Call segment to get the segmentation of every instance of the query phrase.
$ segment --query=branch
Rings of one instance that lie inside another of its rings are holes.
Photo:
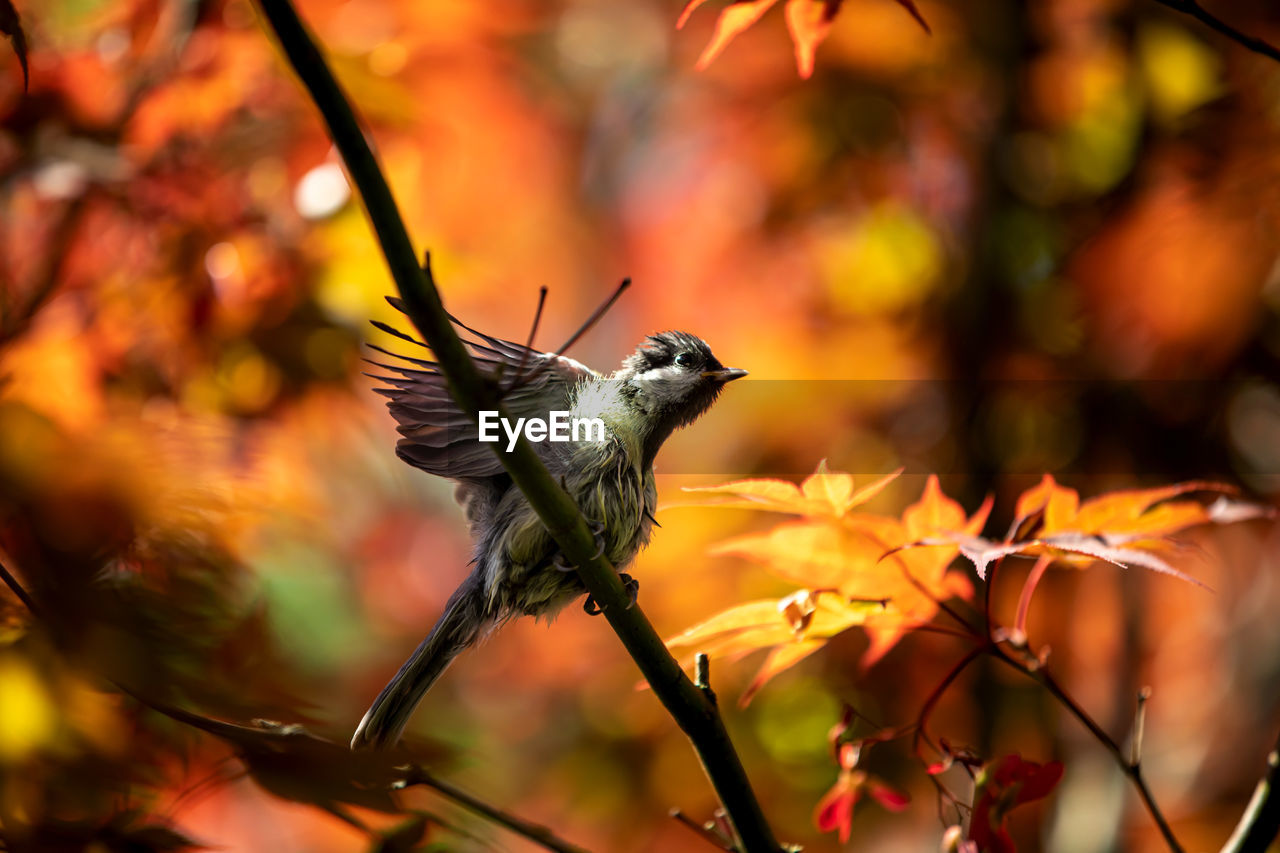
[[[1056,680],[1041,664],[1030,666],[1010,656],[993,641],[988,648],[990,654],[1040,684],[1089,730],[1093,737],[1109,751],[1122,771],[1131,781],[1172,853],[1183,853],[1183,849],[1156,803],[1144,779],[1140,761],[1127,758],[1120,746]]]
[[[1189,15],[1224,36],[1251,51],[1280,62],[1280,49],[1265,40],[1245,34],[1208,12],[1195,0],[1155,0],[1160,4],[1179,12]]]
[[[522,819],[486,802],[435,776],[421,766],[413,765],[409,770],[404,786],[421,785],[511,831],[547,849],[561,853],[588,853],[585,849],[560,838],[547,827]]]
[[[594,537],[575,503],[554,481],[527,441],[522,438],[511,453],[498,452],[499,460],[559,546],[565,558],[577,567],[580,577],[662,703],[690,739],[746,853],[772,852],[780,850],[716,709],[682,671],[638,606],[633,606],[612,565],[597,553]],[[258,0],[289,61],[316,104],[362,198],[407,313],[432,350],[457,404],[475,420],[480,410],[502,410],[499,391],[481,376],[454,331],[427,266],[421,268],[393,197],[345,96],[288,0]]]
[[[1222,849],[1221,853],[1264,853],[1280,832],[1280,738],[1267,758],[1267,769],[1258,784],[1251,800],[1233,834]]]

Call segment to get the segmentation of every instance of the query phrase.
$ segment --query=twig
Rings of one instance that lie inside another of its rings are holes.
[[[420,785],[435,791],[450,800],[521,836],[547,849],[561,853],[589,853],[585,849],[560,838],[550,829],[542,825],[527,821],[475,797],[469,793],[435,776],[420,766],[411,766],[405,785]]]
[[[1135,713],[1134,726],[1130,748],[1130,764],[1135,765],[1140,764],[1145,730],[1145,722],[1146,704],[1151,695],[1151,688],[1143,687],[1139,692],[1137,698],[1137,707]]]
[[[0,563],[0,578],[32,615],[39,619],[40,615],[38,607],[29,594],[9,571],[7,567]]]
[[[1156,2],[1176,11],[1189,15],[1212,29],[1251,51],[1280,62],[1280,49],[1264,40],[1244,33],[1211,14],[1195,0],[1156,0]]]
[[[1233,834],[1222,849],[1221,853],[1265,853],[1280,832],[1280,738],[1268,756],[1265,773],[1256,786],[1253,796]]]
[[[917,718],[912,748],[914,753],[919,757],[919,744],[922,739],[931,747],[938,750],[927,733],[927,725],[928,719],[937,703],[948,688],[971,663],[988,650],[985,646],[979,646],[970,650],[960,659],[934,688],[923,704]]]
[[[521,438],[510,453],[494,452],[571,564],[577,566],[581,579],[660,700],[692,742],[706,772],[747,853],[780,850],[718,712],[669,654],[662,640],[623,587],[615,568],[597,552],[595,538],[574,501],[553,479],[528,442]],[[391,193],[345,96],[288,0],[258,0],[289,61],[318,108],[360,194],[409,317],[430,346],[457,404],[474,420],[480,410],[496,410],[504,417],[497,390],[479,374],[453,328],[428,268],[421,268]]]
[[[1110,752],[1122,771],[1130,780],[1138,792],[1147,810],[1160,831],[1169,849],[1175,853],[1183,853],[1183,849],[1156,803],[1144,779],[1140,762],[1131,761],[1124,753],[1120,746],[1056,680],[1044,666],[1031,667],[1014,658],[993,642],[987,649],[990,654],[1040,684],[1089,730],[1093,737]]]
[[[703,693],[711,705],[717,705],[717,700],[715,694],[710,684],[709,665],[709,656],[704,652],[698,652],[695,657],[695,684]]]
[[[733,849],[715,830],[713,821],[702,825],[677,808],[673,808],[670,812],[671,817],[687,827],[701,838],[720,850],[729,850]]]

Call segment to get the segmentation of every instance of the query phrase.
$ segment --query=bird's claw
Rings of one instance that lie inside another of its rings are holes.
[[[628,603],[626,609],[631,609],[637,602],[639,582],[627,573],[620,573],[619,577],[628,596]],[[588,595],[584,603],[584,611],[590,616],[600,615],[603,611],[592,595]]]
[[[623,584],[624,588],[628,595],[628,600],[627,609],[631,609],[636,603],[638,595],[639,584],[637,580],[627,573],[620,573],[619,577]]]
[[[601,557],[604,553],[606,548],[606,544],[604,536],[605,525],[602,523],[590,523],[589,527],[593,534],[597,547],[597,549],[592,558],[593,560]]]

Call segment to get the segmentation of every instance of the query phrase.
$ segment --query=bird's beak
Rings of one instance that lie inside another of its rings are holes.
[[[701,376],[705,378],[711,378],[724,383],[743,377],[749,373],[746,370],[734,368],[723,368],[716,370],[702,371]]]

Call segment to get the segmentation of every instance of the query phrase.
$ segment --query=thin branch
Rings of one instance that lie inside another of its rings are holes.
[[[405,785],[420,785],[435,791],[446,798],[527,839],[547,849],[561,853],[589,853],[585,849],[560,838],[547,827],[525,820],[477,798],[465,791],[435,776],[421,766],[411,766]]]
[[[1121,747],[1053,677],[1047,669],[1039,665],[1032,667],[1012,657],[993,642],[987,649],[990,654],[1040,684],[1089,730],[1093,737],[1109,751],[1122,771],[1130,780],[1138,792],[1147,810],[1160,831],[1169,849],[1175,853],[1183,853],[1183,849],[1156,803],[1144,779],[1140,762],[1133,762],[1124,753]]]
[[[1264,40],[1244,33],[1211,14],[1195,0],[1155,0],[1160,4],[1174,10],[1191,16],[1215,31],[1251,51],[1280,62],[1280,49]]]
[[[33,616],[40,618],[38,607],[27,591],[22,586],[3,563],[0,563],[0,579],[14,594]]]
[[[1142,751],[1145,729],[1146,704],[1151,695],[1151,689],[1143,686],[1137,694],[1137,707],[1135,713],[1133,732],[1131,737],[1130,754],[1130,764],[1137,765],[1141,763]]]
[[[931,692],[922,705],[916,721],[912,747],[914,755],[920,757],[919,741],[924,740],[929,746],[940,752],[939,747],[935,745],[927,733],[927,725],[928,719],[937,703],[948,688],[971,663],[988,650],[984,645],[971,649],[959,660],[953,666]]]
[[[732,846],[715,831],[715,822],[709,822],[705,824],[701,824],[685,814],[679,808],[673,808],[670,812],[671,817],[687,827],[701,838],[720,850],[734,850]]]
[[[1252,798],[1234,832],[1220,853],[1264,853],[1280,833],[1280,737],[1276,745],[1267,757],[1267,767],[1256,787]]]
[[[595,538],[576,504],[555,481],[523,437],[509,454],[494,448],[500,461],[569,561],[577,567],[581,579],[660,700],[692,742],[706,772],[747,853],[780,850],[717,710],[681,669],[639,607],[635,606],[609,561],[597,553]],[[497,388],[481,376],[456,334],[427,267],[421,268],[393,197],[349,103],[288,0],[258,0],[289,61],[318,108],[360,194],[409,317],[430,346],[457,404],[474,420],[480,410],[496,410],[504,417]]]

